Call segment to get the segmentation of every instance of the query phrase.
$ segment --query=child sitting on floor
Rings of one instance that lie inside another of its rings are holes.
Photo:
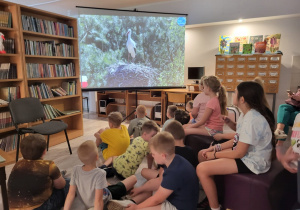
[[[179,109],[175,111],[174,115],[174,119],[179,122],[182,124],[180,125],[183,125],[189,123],[191,118],[190,117],[189,113],[187,111],[180,109]]]
[[[123,154],[126,150],[130,143],[130,138],[127,129],[125,125],[121,125],[122,120],[122,116],[120,112],[111,112],[108,116],[108,118],[109,128],[101,129],[93,135],[96,137],[96,142],[97,148],[99,145],[103,154],[103,157],[106,161],[109,157],[116,156]]]
[[[98,159],[98,152],[97,148],[95,144],[92,140],[88,140],[81,144],[78,149],[78,156],[81,161],[84,165],[79,165],[74,167],[73,170],[70,183],[70,187],[64,207],[64,210],[68,210],[73,209],[72,204],[75,198],[76,194],[81,202],[82,201],[86,208],[87,209],[91,208],[94,209],[103,209],[104,204],[106,204],[108,200],[112,199],[121,199],[122,196],[126,195],[127,191],[131,189],[137,181],[135,176],[132,176],[125,180],[114,185],[107,185],[106,175],[105,171],[101,169],[96,167],[96,163]]]
[[[133,134],[133,138],[135,138],[139,136],[141,136],[142,132],[142,127],[143,123],[149,120],[146,116],[146,107],[143,105],[139,105],[136,109],[136,116],[138,117],[130,121],[130,123],[128,127],[128,132],[131,137]]]
[[[162,128],[162,130],[163,132],[165,128],[168,124],[169,123],[173,120],[174,120],[174,114],[177,109],[178,109],[176,105],[169,105],[167,109],[167,114],[168,120],[166,120]]]
[[[193,117],[192,115],[193,105],[193,101],[191,100],[192,101],[188,101],[186,104],[186,111],[189,113],[190,117],[190,123],[196,123],[196,121]]]
[[[149,207],[154,207],[157,209],[166,209],[170,210],[181,209],[196,210],[197,206],[199,190],[199,182],[194,168],[187,160],[180,156],[175,154],[175,141],[172,135],[168,132],[163,131],[159,133],[150,140],[150,149],[153,157],[158,164],[164,165],[164,172],[161,185],[153,196],[148,192],[139,194],[138,196],[142,196],[144,194],[149,196],[146,200],[136,205],[132,201],[127,207],[128,210],[133,209],[141,209]],[[117,201],[110,201],[110,203],[114,203],[114,209],[121,209],[127,206]],[[136,195],[131,199],[136,202]]]
[[[199,135],[213,136],[218,133],[223,133],[223,126],[224,122],[221,118],[221,114],[225,115],[227,113],[226,106],[226,97],[225,88],[221,84],[219,80],[216,76],[209,76],[204,78],[203,83],[204,88],[203,92],[211,98],[206,105],[205,111],[200,121],[194,124],[190,124],[184,125],[186,135],[196,134]]]
[[[48,210],[55,210],[60,209],[63,205],[68,191],[69,185],[62,176],[58,168],[53,161],[47,160],[43,160],[43,158],[46,153],[46,141],[43,135],[37,134],[31,134],[20,141],[20,148],[23,159],[17,162],[14,166],[8,180],[8,191],[9,205],[10,209],[25,209]]]
[[[134,174],[145,157],[148,155],[148,167],[151,168],[153,161],[151,154],[149,155],[150,151],[148,145],[149,140],[159,132],[159,128],[155,122],[151,120],[144,122],[142,129],[142,135],[134,139],[127,149],[122,155],[118,156],[111,157],[105,161],[103,166],[100,168],[104,168],[112,164],[117,173],[117,176],[123,179],[128,177]]]

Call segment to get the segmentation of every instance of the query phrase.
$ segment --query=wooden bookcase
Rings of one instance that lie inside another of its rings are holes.
[[[260,76],[264,83],[264,88],[266,93],[277,93],[278,91],[280,74],[281,56],[283,55],[277,54],[246,54],[244,55],[216,55],[216,70],[215,75],[219,77],[222,82],[222,84],[226,87],[227,91],[234,91],[236,86],[241,82],[246,81],[253,80],[256,76]]]
[[[44,11],[17,4],[1,1],[0,2],[0,10],[5,11],[10,11],[12,14],[12,28],[8,28],[0,27],[0,32],[5,33],[5,38],[15,38],[15,54],[0,54],[0,63],[15,63],[17,66],[17,79],[0,80],[0,87],[15,86],[20,86],[20,97],[22,98],[30,96],[28,86],[38,83],[46,83],[50,88],[55,87],[61,87],[63,82],[76,81],[76,94],[45,99],[41,99],[42,104],[48,104],[61,111],[72,110],[80,110],[80,112],[74,114],[66,115],[56,118],[62,120],[69,125],[67,131],[70,140],[83,135],[82,97],[80,83],[79,55],[77,25],[77,19]],[[55,35],[38,32],[23,30],[22,21],[22,15],[24,15],[40,19],[46,21],[50,21],[62,23],[67,25],[73,27],[73,37],[55,34]],[[58,44],[62,43],[73,46],[73,52],[74,56],[69,57],[61,56],[37,55],[29,55],[25,53],[24,39],[28,40],[53,43]],[[26,63],[64,65],[73,63],[75,72],[72,76],[58,77],[28,78]],[[55,135],[51,135],[50,140],[50,146],[65,142],[65,136],[62,132]],[[14,131],[15,127],[8,127],[10,128],[0,129],[0,137]],[[7,105],[0,105],[0,113],[8,110]],[[10,151],[13,153],[16,151]]]

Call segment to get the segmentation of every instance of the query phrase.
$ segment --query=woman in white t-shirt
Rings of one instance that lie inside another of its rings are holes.
[[[255,82],[250,81],[240,83],[237,87],[234,98],[234,105],[238,106],[242,112],[242,114],[237,123],[235,138],[222,144],[218,144],[207,149],[201,153],[206,160],[212,160],[201,162],[197,167],[197,173],[209,201],[210,208],[214,210],[219,210],[220,206],[218,201],[216,188],[213,176],[216,175],[223,175],[237,173],[251,173],[258,174],[267,172],[271,165],[272,140],[274,140],[273,132],[275,127],[274,117],[271,111],[263,103],[264,92],[261,86]]]

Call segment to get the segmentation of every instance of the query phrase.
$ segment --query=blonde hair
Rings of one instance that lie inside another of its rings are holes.
[[[152,137],[149,143],[149,146],[153,148],[156,152],[160,153],[164,153],[168,155],[173,155],[175,152],[175,142],[174,138],[169,132],[163,131],[159,133]]]
[[[159,132],[160,128],[158,126],[154,121],[150,120],[145,122],[144,122],[142,126],[142,132],[150,133],[151,131],[155,131],[156,133]]]
[[[182,125],[179,121],[175,120],[174,120],[168,124],[165,129],[166,132],[168,132],[173,135],[174,139],[177,140],[183,140],[185,137],[185,133]]]
[[[226,110],[227,103],[227,99],[225,87],[221,85],[221,83],[217,76],[209,76],[205,78],[204,79],[204,84],[210,88],[213,92],[218,94],[218,97],[221,109],[221,114],[223,115],[227,115],[227,108]]]
[[[169,105],[167,111],[169,113],[170,117],[174,118],[175,115],[175,111],[178,109],[176,105]]]
[[[81,162],[83,162],[85,164],[92,164],[96,159],[96,155],[97,157],[98,151],[95,142],[91,140],[86,140],[88,141],[83,142],[79,147],[77,151],[78,156]]]
[[[119,112],[111,112],[108,116],[108,121],[113,124],[114,127],[119,127],[121,125],[122,119],[123,121],[122,114]]]
[[[146,107],[143,105],[139,105],[136,109],[137,116],[140,117],[144,117],[146,114]]]
[[[202,76],[200,80],[199,85],[203,85],[204,81],[204,80],[206,77],[207,76]]]

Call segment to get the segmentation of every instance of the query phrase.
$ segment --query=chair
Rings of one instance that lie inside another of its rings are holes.
[[[47,151],[48,151],[50,135],[58,133],[64,130],[70,154],[73,154],[69,142],[68,136],[66,130],[68,126],[67,124],[60,120],[52,120],[45,123],[45,116],[43,107],[39,99],[35,98],[21,98],[11,101],[8,106],[11,114],[12,120],[16,128],[18,135],[16,155],[16,162],[18,161],[19,149],[20,140],[20,136],[29,133],[37,133],[48,136],[47,141]],[[42,119],[42,123],[31,127],[21,128],[19,126],[20,124],[34,122]]]
[[[185,105],[179,106],[177,107],[180,109],[181,109],[185,110],[187,99],[187,95],[184,93],[170,93],[172,92],[166,94],[167,103],[166,104],[166,107],[167,105],[166,110],[167,110],[167,106],[168,108],[169,103],[181,103]]]

